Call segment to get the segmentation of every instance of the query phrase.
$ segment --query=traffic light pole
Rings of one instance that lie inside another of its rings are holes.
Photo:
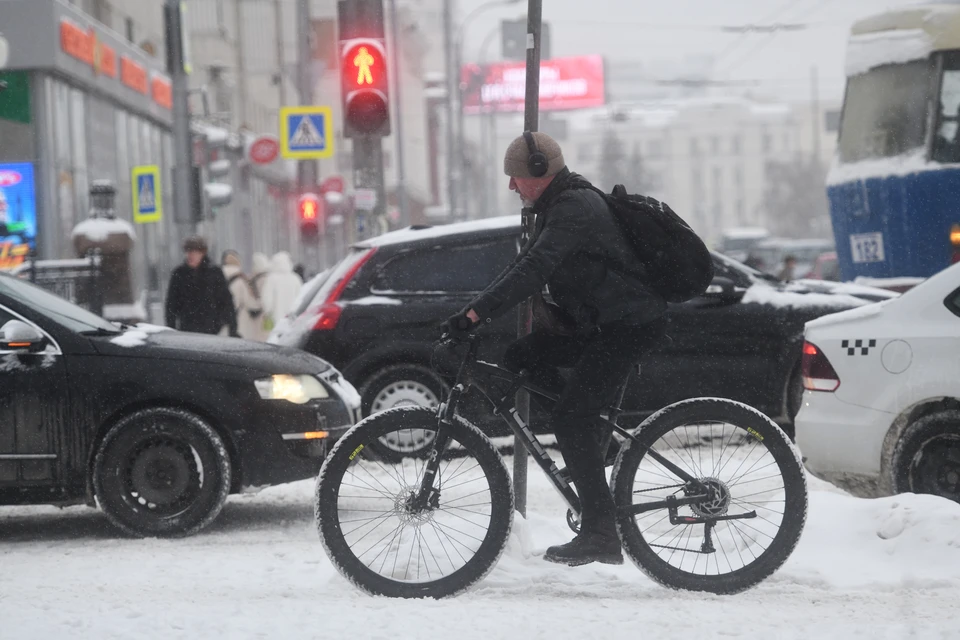
[[[301,105],[308,106],[313,104],[312,52],[310,42],[310,33],[311,29],[309,0],[297,0],[297,14],[298,90]],[[318,173],[316,160],[299,160],[297,169],[299,193],[318,192]],[[311,255],[304,256],[306,263],[312,263],[319,273],[326,267],[324,251],[325,243],[323,237],[309,242],[304,238],[303,245],[304,252]]]
[[[380,233],[386,229],[373,228],[373,224],[379,224],[384,219],[386,202],[386,196],[384,176],[384,167],[381,137],[364,135],[353,137],[354,163],[354,184],[357,189],[372,189],[376,194],[376,201],[372,210],[366,212],[366,223],[362,231],[358,230],[358,235],[361,240]]]
[[[528,0],[526,78],[524,131],[538,131],[539,114],[540,56],[542,13],[542,0]],[[522,516],[526,517],[527,479],[527,453],[520,439],[515,437],[514,446],[514,465],[513,474],[515,501],[515,508]],[[520,306],[518,313],[518,337],[528,336],[532,328],[532,302],[528,300]],[[525,245],[534,232],[535,218],[531,209],[525,207],[522,211],[522,240]],[[528,392],[522,391],[517,394],[517,405],[520,415],[530,424],[530,401]]]
[[[172,88],[173,142],[174,161],[173,166],[174,210],[174,219],[179,223],[189,223],[190,233],[195,233],[197,228],[199,213],[192,211],[193,196],[191,192],[193,185],[191,171],[193,165],[188,98],[188,81],[184,55],[183,30],[181,8],[181,0],[166,0],[164,10],[166,26],[167,70],[170,75]]]

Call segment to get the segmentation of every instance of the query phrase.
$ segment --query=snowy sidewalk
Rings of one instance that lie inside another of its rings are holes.
[[[628,561],[622,568],[597,565],[567,569],[539,559],[546,547],[571,537],[564,523],[565,508],[537,470],[531,469],[528,521],[517,518],[510,546],[493,573],[472,591],[454,600],[405,602],[361,595],[332,569],[317,538],[312,511],[312,481],[265,490],[260,495],[232,498],[215,524],[199,536],[182,540],[131,540],[120,538],[97,511],[86,508],[0,508],[0,638],[430,638],[463,640],[509,638],[623,638],[651,640],[686,637],[778,638],[960,639],[960,505],[932,497],[907,495],[877,500],[858,500],[811,478],[810,514],[804,536],[790,561],[766,583],[732,598],[668,591],[652,583]]]

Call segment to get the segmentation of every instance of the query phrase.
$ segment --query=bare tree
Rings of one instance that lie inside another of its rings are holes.
[[[768,225],[774,234],[790,237],[822,237],[830,234],[829,209],[826,194],[826,168],[818,161],[798,155],[788,161],[769,161],[766,166],[766,173],[763,206],[767,214]]]

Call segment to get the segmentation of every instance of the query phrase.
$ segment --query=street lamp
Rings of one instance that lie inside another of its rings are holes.
[[[520,4],[523,0],[492,0],[477,7],[464,18],[457,31],[455,42],[456,63],[454,77],[450,79],[450,92],[451,96],[456,96],[458,110],[457,117],[457,132],[456,137],[458,144],[457,157],[455,163],[458,169],[459,188],[463,195],[465,183],[464,148],[465,143],[464,128],[463,87],[461,79],[465,33],[469,24],[482,13],[492,9]],[[461,197],[460,202],[466,204],[466,200]]]

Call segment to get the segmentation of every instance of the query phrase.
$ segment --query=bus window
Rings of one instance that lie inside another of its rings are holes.
[[[932,160],[944,163],[953,163],[960,162],[960,56],[949,54],[944,57],[943,73],[941,81],[940,102],[938,112],[937,135],[935,139]]]
[[[930,64],[927,60],[879,67],[849,79],[840,130],[839,149],[841,162],[847,163],[876,158],[894,157],[924,146],[926,127]]]

